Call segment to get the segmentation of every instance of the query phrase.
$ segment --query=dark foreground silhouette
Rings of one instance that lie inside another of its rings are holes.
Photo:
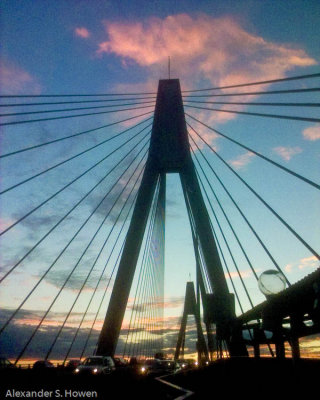
[[[211,399],[218,398],[221,394],[227,399],[244,397],[255,398],[270,396],[274,398],[282,397],[287,399],[299,394],[317,393],[320,379],[320,360],[304,359],[295,361],[291,359],[278,360],[274,359],[256,359],[237,358],[233,359],[220,360],[206,367],[180,372],[164,378],[170,382],[195,393],[187,399]],[[107,375],[97,376],[76,376],[69,371],[57,368],[52,368],[42,371],[13,369],[0,371],[1,400],[21,398],[44,399],[88,399],[111,400],[132,399],[145,400],[175,399],[185,393],[166,385],[156,380],[156,376],[140,376],[135,369],[122,369]]]

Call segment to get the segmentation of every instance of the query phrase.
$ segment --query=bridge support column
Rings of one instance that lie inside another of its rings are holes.
[[[185,336],[188,315],[193,315],[195,319],[197,330],[197,340],[198,362],[203,358],[207,361],[209,358],[208,351],[204,337],[201,325],[200,316],[197,310],[197,306],[196,302],[194,286],[193,282],[187,282],[185,299],[184,306],[183,315],[180,328],[176,349],[175,356],[174,355],[175,360],[179,360],[182,343]]]
[[[229,345],[235,316],[230,300],[230,296],[210,223],[208,214],[192,160],[181,94],[179,79],[170,79],[168,80],[160,80],[158,90],[147,165],[143,176],[122,256],[106,316],[98,343],[97,354],[104,355],[114,355],[139,254],[157,180],[159,175],[172,172],[179,173],[185,198],[189,205],[194,223],[196,235],[198,237],[211,287],[219,304],[220,309],[216,316],[217,328],[223,336],[223,340]],[[239,353],[240,343],[229,353],[233,355],[243,355]],[[239,339],[240,335],[234,335]]]
[[[149,163],[146,167],[141,184],[138,195],[131,222],[126,239],[122,256],[119,266],[117,275],[110,300],[108,309],[100,335],[96,355],[114,355],[129,295],[136,266],[151,205],[158,177],[159,176]]]

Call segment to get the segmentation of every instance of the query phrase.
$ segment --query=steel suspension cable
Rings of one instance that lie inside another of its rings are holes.
[[[79,117],[90,116],[97,115],[114,113],[118,112],[122,112],[138,110],[153,107],[152,105],[147,105],[149,106],[137,107],[107,111],[105,111],[90,113],[81,114],[65,116],[54,117],[38,119],[30,120],[14,121],[10,122],[0,123],[0,126],[6,126],[31,123],[37,122],[48,121],[65,119]]]
[[[109,239],[112,232],[133,190],[141,174],[142,170],[141,170],[133,185],[127,198],[120,211],[113,225],[98,254],[87,275],[70,309],[65,318],[46,355],[45,359],[47,359],[51,353],[61,333],[79,298],[94,268],[106,244]],[[123,188],[118,195],[110,208],[100,224],[98,228],[78,260],[75,267],[76,268],[91,245],[102,227],[123,194],[127,188],[130,182],[134,175],[137,171],[141,164],[148,150],[147,150],[131,174]]]
[[[145,297],[145,293],[148,281],[147,277],[148,271],[148,256],[154,223],[155,219],[156,209],[156,198],[158,195],[158,191],[155,197],[152,208],[151,220],[149,226],[147,240],[145,244],[144,252],[141,269],[142,271],[142,282],[138,280],[139,289],[137,301],[135,301],[134,305],[136,308],[135,312],[135,316],[133,328],[135,330],[132,340],[136,339],[138,335],[138,341],[141,337],[141,325],[142,315],[145,311],[145,303],[146,305]],[[139,347],[139,342],[136,346],[136,341],[133,346],[132,355],[138,355]],[[139,314],[137,326],[135,325],[138,311],[139,310]],[[142,309],[138,310],[141,303],[142,305]],[[138,329],[140,329],[140,331],[138,334]],[[137,347],[136,353],[134,352]]]
[[[53,230],[71,214],[78,206],[80,204],[99,186],[101,182],[107,178],[121,163],[125,158],[133,152],[136,148],[150,133],[149,131],[126,155],[120,159],[117,163],[112,169],[108,171],[106,175],[97,182],[85,195],[85,196],[80,199],[62,218],[43,236],[21,259],[0,279],[0,283],[19,265],[20,265],[23,260],[44,240],[51,234]]]
[[[25,148],[8,153],[1,155],[0,154],[0,158],[4,158],[10,156],[23,152],[31,150],[47,145],[55,143],[72,138],[77,137],[81,135],[94,132],[98,130],[116,125],[133,119],[142,117],[151,113],[154,111],[150,111],[133,117],[127,118],[123,120],[118,121],[92,129],[84,131],[74,134],[49,141]],[[151,117],[147,119],[142,121],[134,126],[132,128],[136,127],[152,118],[153,117]]]
[[[80,356],[80,359],[82,359],[83,355],[85,352],[93,330],[95,324],[99,314],[107,292],[109,288],[109,286],[115,270],[119,262],[120,256],[122,253],[124,247],[125,241],[124,241],[121,247],[116,260],[113,267],[112,271],[103,295],[100,302],[99,306],[87,337],[86,341]],[[109,256],[108,261],[109,262],[111,256]],[[96,348],[98,343],[97,342],[95,347]]]
[[[220,244],[214,228],[212,224],[211,219],[209,219],[210,224],[214,237],[216,243],[219,251],[221,255],[226,269],[237,300],[241,311],[243,313],[243,309],[238,293],[236,289],[231,275],[228,266],[226,262],[225,257]],[[196,234],[194,224],[191,224],[194,247],[198,241],[196,238]],[[217,218],[215,212],[214,212],[210,201],[206,190],[203,190],[207,199],[207,201],[210,207],[217,222]],[[202,265],[201,271],[199,272],[203,274],[204,265],[203,264],[203,257],[200,257],[201,248],[198,248],[199,252],[199,258],[200,266]],[[191,218],[193,219],[190,205],[188,202],[188,207],[187,207],[189,216],[189,220]],[[200,180],[200,176],[198,175],[198,171],[196,170],[197,175],[203,189],[204,189],[203,182]],[[220,227],[220,231],[221,233],[221,228],[218,222],[219,229]],[[205,281],[203,281],[207,284],[209,282]]]
[[[156,348],[156,342],[154,337],[155,333],[156,324],[157,320],[156,319],[157,315],[156,313],[157,305],[159,308],[160,288],[159,286],[160,282],[160,270],[161,263],[158,262],[157,257],[157,251],[160,247],[159,240],[159,224],[160,217],[159,213],[160,201],[160,192],[158,198],[154,227],[151,240],[149,253],[150,273],[149,305],[148,303],[149,311],[147,318],[149,323],[146,331],[146,335],[149,339],[149,349],[154,352]]]
[[[26,218],[36,211],[55,197],[69,187],[75,182],[84,176],[89,172],[108,158],[124,145],[126,144],[124,143],[110,153],[106,156],[104,157],[92,166],[79,175],[70,182],[53,194],[48,198],[42,202],[37,206],[24,215],[18,219],[12,224],[10,225],[0,233],[0,237],[2,235],[24,220]],[[142,129],[129,140],[129,141],[135,138],[141,133],[142,133],[145,128]],[[118,136],[127,131],[127,130],[117,135]],[[112,140],[115,136],[113,137],[106,140]]]
[[[140,298],[141,288],[142,288],[141,283],[141,279],[144,279],[144,274],[146,266],[145,261],[148,245],[151,235],[152,230],[151,227],[154,216],[155,209],[154,208],[154,204],[151,209],[151,213],[150,217],[149,224],[147,231],[147,235],[141,264],[137,281],[137,285],[136,287],[134,299],[134,303],[132,308],[130,320],[128,329],[127,334],[127,336],[123,352],[123,356],[125,355],[130,331],[134,313],[135,315],[135,320],[134,318],[133,326],[135,326],[136,316],[137,313],[135,309],[137,306],[138,302],[138,298]],[[132,341],[131,341],[129,346],[128,355],[133,353],[131,351]],[[133,341],[133,336],[132,339]]]
[[[151,288],[149,307],[149,334],[150,350],[154,352],[157,346],[157,341],[155,338],[155,334],[160,316],[159,312],[161,303],[163,305],[163,288],[164,280],[163,282],[164,268],[164,249],[163,245],[164,241],[164,215],[163,213],[165,205],[164,192],[162,178],[160,175],[160,184],[154,226],[150,245],[149,258],[151,265],[151,280],[150,284]]]
[[[122,224],[115,241],[103,268],[99,278],[93,291],[79,325],[73,338],[67,353],[64,359],[63,363],[64,365],[71,351],[79,332],[85,318],[87,314],[94,297],[101,281],[104,275],[106,269],[116,247],[125,225],[126,225],[127,221],[135,203],[137,196],[137,192],[129,208]],[[142,170],[144,169],[143,167]]]
[[[75,238],[88,221],[92,216],[100,205],[104,200],[106,196],[105,196],[95,209],[89,216],[86,220],[78,230],[69,242],[60,253],[53,263],[50,266],[43,275],[37,283],[25,298],[19,306],[13,313],[3,326],[1,327],[0,332],[0,336],[4,330],[9,324],[30,297],[32,294],[52,269],[58,260],[62,255]],[[112,189],[111,187],[111,190],[106,194],[108,195]],[[118,182],[121,178],[121,176],[118,180]]]
[[[147,346],[150,346],[150,337],[148,333],[151,323],[150,315],[152,300],[151,301],[152,291],[152,264],[150,258],[150,248],[149,250],[147,265],[146,287],[145,289],[143,301],[142,328],[140,332],[140,337],[138,341],[138,348],[137,353],[141,355],[141,356],[145,355]]]
[[[187,90],[183,90],[182,93],[192,92],[196,92],[212,90],[216,90],[232,88],[250,86],[275,83],[288,81],[304,79],[315,78],[320,76],[320,73],[315,73],[313,74],[301,75],[289,77],[275,79],[262,81],[253,82],[240,84],[224,86],[209,88],[205,89]]]
[[[235,175],[265,206],[267,208],[271,211],[273,215],[275,215],[284,226],[303,244],[316,258],[320,260],[320,256],[302,237],[283,219],[262,197],[234,170],[210,145],[209,146],[205,140],[188,124],[191,128],[204,143],[208,145],[208,146],[215,154],[231,171]]]
[[[237,291],[230,272],[228,265],[225,258],[224,253],[221,246],[216,233],[217,232],[213,231],[214,237],[216,241],[219,251],[223,260],[223,262],[227,272],[234,292],[239,306],[241,312],[244,313],[243,307],[241,303],[240,298]]]
[[[156,96],[150,96],[146,97],[142,97],[126,98],[121,98],[97,100],[92,100],[70,101],[51,102],[29,103],[0,103],[0,107],[16,107],[33,106],[54,105],[74,104],[93,103],[100,103],[120,101],[133,101],[151,99],[156,99]]]
[[[204,110],[220,112],[236,114],[255,116],[273,118],[281,119],[294,120],[311,122],[318,123],[320,122],[320,118],[313,118],[307,117],[293,116],[283,115],[273,114],[259,113],[240,111],[221,109],[216,109],[204,107],[197,106],[193,106],[186,104],[183,105],[186,107]]]
[[[139,105],[152,103],[153,106],[155,103],[154,99],[152,101],[148,101],[131,103],[120,104],[116,104],[97,106],[83,107],[73,108],[69,108],[53,110],[44,110],[28,111],[24,112],[8,113],[0,114],[0,117],[10,117],[24,115],[42,114],[45,113],[65,112],[76,111],[93,109],[97,109],[115,107],[121,107],[135,105]],[[114,110],[117,111],[119,110]]]
[[[140,329],[138,341],[137,346],[137,353],[138,357],[143,355],[145,351],[145,347],[148,340],[147,335],[147,331],[149,324],[148,316],[149,312],[149,307],[150,285],[150,263],[147,262],[147,269],[145,281],[145,286],[143,291],[142,306],[142,310],[140,313],[140,325],[141,329]]]
[[[58,292],[47,310],[34,331],[20,353],[19,353],[18,357],[15,362],[16,365],[22,356],[32,340],[45,319],[53,306],[57,299],[69,280],[71,276],[77,267],[80,261],[78,261],[69,274],[63,285]],[[111,192],[114,187],[118,184],[128,170],[132,164],[131,162],[125,170],[120,176],[115,183],[109,190],[93,211],[81,226],[59,255],[55,260],[54,265],[67,248],[82,229],[98,208]],[[146,143],[141,149],[132,162],[136,159],[146,145]],[[90,244],[91,244],[93,240],[92,238],[85,251],[86,251]],[[83,256],[84,252],[80,259],[81,260]],[[100,229],[102,225],[98,228]],[[95,233],[94,237],[97,235]]]
[[[262,240],[253,227],[234,199],[233,198],[230,193],[216,173],[207,159],[204,155],[204,154],[200,152],[209,167],[221,185],[224,189],[228,196],[239,212],[256,238],[267,254],[274,265],[278,270],[280,272],[285,276],[280,267],[270,252],[265,245]],[[287,278],[286,277],[286,281],[289,287],[291,285]]]
[[[232,286],[235,294],[241,311],[244,312],[238,293],[236,289],[229,269],[223,252],[219,241],[217,235],[213,226],[210,217],[209,222],[214,236],[215,242],[216,242],[221,255],[230,280]],[[207,192],[204,187],[203,183],[199,175],[197,169],[196,171],[197,175],[202,187],[208,203],[212,211],[221,233],[224,238],[223,233],[215,212],[214,211]],[[196,238],[196,234],[194,224],[191,224],[192,230],[193,240],[197,242]],[[197,246],[199,247],[199,256],[204,269],[202,251],[201,246]],[[188,202],[188,213],[190,214],[189,219],[192,217],[192,213],[191,208]],[[206,280],[207,286],[210,282],[207,275],[207,282]],[[190,146],[191,150],[193,151],[192,147]],[[212,288],[211,291],[212,293]]]
[[[189,198],[186,192],[184,191],[183,190],[186,206],[187,210],[191,227],[191,231],[192,230],[197,233],[193,213],[192,214],[192,209]],[[202,263],[204,266],[205,267],[204,270],[206,281],[206,282],[208,289],[211,293],[213,292],[213,288],[212,288],[210,279],[209,278],[206,264],[202,256]],[[201,249],[201,246],[199,246],[199,249]],[[212,226],[211,224],[211,228],[213,228]]]
[[[213,291],[209,288],[210,286],[210,282],[208,281],[208,277],[205,264],[200,246],[199,245],[199,241],[197,237],[196,239],[197,249],[197,256],[199,259],[200,271],[203,281],[205,293],[209,293]]]
[[[307,102],[297,103],[289,102],[291,103],[277,102],[230,102],[208,101],[186,100],[184,100],[184,102],[193,103],[211,104],[230,105],[239,105],[260,106],[266,106],[281,107],[285,106],[286,107],[320,107],[320,103],[313,103]]]
[[[1,191],[0,194],[1,195],[26,183],[56,168],[61,166],[70,161],[75,159],[84,154],[100,146],[101,145],[106,143],[113,139],[118,137],[127,132],[127,131],[133,129],[131,128],[130,128],[116,135],[111,138],[109,138],[100,143],[93,146],[81,152],[50,167],[36,174],[17,183]],[[149,125],[143,128],[138,134],[152,125],[153,124],[149,124]],[[120,146],[124,145],[130,141],[132,139],[128,139],[128,140]]]
[[[256,155],[268,162],[283,170],[288,173],[305,182],[320,190],[320,185],[297,173],[291,170],[272,160],[258,152],[248,147],[233,139],[226,135],[211,127],[194,117],[189,114],[186,113],[187,116],[198,122],[207,128],[221,136],[234,143]]]
[[[244,256],[245,257],[252,272],[257,281],[259,279],[251,262],[245,250],[244,249],[242,244],[232,225],[230,220],[222,206],[221,202],[216,194],[216,193],[211,184],[197,156],[192,148],[191,149],[192,153],[197,163],[197,164],[200,168],[204,177],[205,177],[206,181],[210,188],[228,224]]]
[[[234,292],[241,312],[244,313],[243,308],[238,292],[236,288],[231,274],[227,263],[225,257],[224,253],[221,246],[220,242],[210,219],[209,221],[211,226],[216,243],[224,264],[226,270],[232,286]],[[208,195],[205,191],[205,195],[207,199],[207,201],[211,209],[211,203],[209,199]],[[218,220],[215,214],[216,213],[213,213],[218,226],[221,233],[221,229],[219,225]]]
[[[241,281],[242,285],[250,303],[250,304],[253,309],[254,305],[253,302],[244,282],[240,271],[236,261],[226,238],[220,223],[209,199],[209,198],[208,194],[201,177],[200,176],[197,170],[196,171],[199,180],[201,184],[202,189],[204,192],[209,203],[209,205],[217,223],[221,234],[224,240],[226,246],[229,252],[231,258],[235,267],[237,273]]]
[[[154,275],[154,271],[155,265],[153,260],[151,246],[152,248],[152,237],[151,239],[148,257],[148,267],[147,284],[147,288],[144,303],[145,301],[146,308],[144,322],[144,336],[143,334],[145,345],[141,352],[141,355],[145,355],[147,350],[147,346],[152,347],[154,346],[154,342],[151,337],[152,333],[151,332],[153,328],[154,322],[153,310],[155,302],[155,294]],[[155,229],[157,215],[155,217],[154,227]],[[139,346],[142,347],[142,342]],[[154,234],[154,228],[153,231]]]
[[[163,332],[164,326],[164,284],[165,262],[165,199],[163,195],[163,201],[160,205],[160,208],[158,222],[158,231],[157,236],[159,243],[158,242],[159,250],[159,257],[158,264],[161,268],[157,267],[156,272],[157,291],[156,312],[156,328]],[[162,332],[160,342],[160,349],[163,349],[164,343],[163,334]]]
[[[145,245],[141,264],[137,281],[137,284],[135,292],[134,301],[132,308],[129,324],[127,331],[127,335],[124,348],[123,351],[123,357],[125,357],[128,340],[130,334],[133,317],[134,313],[135,314],[135,318],[136,320],[136,309],[138,301],[138,296],[140,296],[141,287],[142,287],[140,284],[142,275],[144,277],[145,262],[144,261],[146,256],[147,250],[147,244],[149,240],[150,235],[151,235],[150,223],[149,221],[149,226],[147,232],[147,236]],[[128,353],[128,357],[130,353],[131,355],[131,346],[132,342],[130,342]],[[134,321],[134,327],[135,325],[135,320]],[[152,211],[153,213],[153,209],[152,207]]]
[[[165,194],[162,185],[162,177],[160,177],[160,183],[156,209],[155,221],[150,246],[149,256],[151,267],[151,279],[150,284],[151,288],[150,299],[150,314],[149,334],[151,350],[154,352],[157,348],[157,344],[158,342],[155,337],[159,314],[160,307],[163,302],[163,288],[164,280],[163,282],[164,268],[164,213],[163,215],[165,199],[164,196]]]
[[[244,311],[238,294],[236,289],[230,272],[227,263],[225,259],[224,254],[215,231],[213,229],[213,233],[221,255],[231,283],[239,305],[240,309],[241,312],[244,313]],[[207,193],[205,190],[204,190],[206,197],[211,209],[212,210],[220,231],[223,237],[225,242],[226,242],[221,226],[213,209]],[[273,358],[273,353],[271,348],[269,344],[268,343],[268,347],[270,352]],[[249,336],[253,339],[250,329],[248,328]],[[203,188],[204,189],[204,185],[201,181],[201,184]],[[210,223],[212,227],[211,220],[210,222]]]
[[[140,283],[143,272],[143,268],[145,268],[145,265],[144,260],[146,256],[147,246],[145,245],[141,264],[138,277],[137,282],[134,298],[134,304],[133,304],[130,318],[129,325],[127,331],[127,335],[123,351],[123,357],[125,357],[128,340],[130,334],[133,316],[135,312],[135,316],[136,314],[136,310],[135,310],[137,302],[138,296],[140,296],[141,287]],[[148,243],[149,237],[151,233],[150,228],[150,222],[149,225],[147,232],[147,236],[146,243]],[[131,349],[131,341],[130,343],[128,352],[128,356],[129,356]]]
[[[127,238],[127,234],[124,240],[115,262],[106,288],[100,302],[96,315],[92,324],[89,332],[84,346],[80,357],[81,360],[85,352],[93,330],[95,323],[97,319],[105,297],[107,292],[112,278],[115,271],[116,267],[117,266],[124,247],[125,242]],[[107,265],[111,257],[111,252],[107,261],[106,264]],[[132,204],[131,208],[134,205]],[[97,343],[96,346],[97,348]]]
[[[154,92],[141,92],[139,93],[114,93],[86,94],[53,94],[41,95],[37,95],[31,94],[33,95],[0,95],[0,98],[47,98],[62,97],[60,98],[69,97],[99,97],[120,96],[126,96],[131,95],[129,96],[137,95],[135,96],[146,95],[154,95],[158,93]]]
[[[188,98],[193,97],[216,97],[237,96],[245,96],[254,95],[275,94],[281,94],[302,93],[308,93],[319,92],[320,88],[316,87],[312,88],[296,89],[283,90],[261,91],[254,92],[230,93],[215,94],[195,95],[184,95],[182,96],[183,98],[188,97]]]

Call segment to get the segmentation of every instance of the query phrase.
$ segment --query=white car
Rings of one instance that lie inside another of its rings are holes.
[[[94,375],[109,374],[115,370],[115,364],[111,356],[93,356],[93,357],[89,357],[85,359],[83,363],[76,368],[74,372],[77,375],[83,375],[85,374],[90,375]]]

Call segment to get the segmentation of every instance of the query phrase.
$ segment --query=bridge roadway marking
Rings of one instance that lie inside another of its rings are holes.
[[[175,385],[163,379],[169,376],[173,376],[175,374],[168,374],[155,378],[155,379],[161,383],[171,387],[177,390],[184,392],[184,394],[175,398],[174,400],[183,400],[194,394],[194,392],[188,390],[177,385]]]

